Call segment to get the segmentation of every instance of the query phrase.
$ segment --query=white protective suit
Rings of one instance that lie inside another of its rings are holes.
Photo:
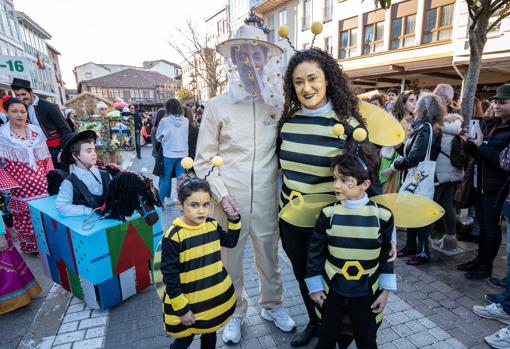
[[[250,237],[253,245],[256,266],[259,274],[261,295],[260,305],[268,310],[280,307],[282,303],[282,284],[277,252],[279,236],[277,229],[277,161],[275,147],[281,110],[265,103],[261,98],[252,101],[234,102],[227,92],[210,100],[206,105],[199,132],[194,169],[201,179],[212,169],[211,159],[218,154],[224,159],[224,165],[219,169],[215,169],[207,178],[212,190],[215,202],[212,215],[221,225],[226,226],[226,218],[219,203],[224,196],[231,195],[239,205],[242,229],[237,247],[230,249],[223,249],[222,254],[223,262],[233,281],[237,295],[237,306],[234,316],[245,317],[247,310],[247,300],[242,296],[243,288],[243,253],[246,241]]]

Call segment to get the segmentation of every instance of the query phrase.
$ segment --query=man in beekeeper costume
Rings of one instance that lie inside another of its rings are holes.
[[[217,45],[217,51],[224,57],[227,68],[228,88],[226,92],[212,99],[206,104],[198,139],[195,163],[195,170],[200,178],[204,178],[212,168],[211,159],[218,154],[224,159],[224,165],[219,169],[215,168],[207,178],[216,202],[213,211],[213,217],[226,227],[226,216],[233,218],[239,214],[243,222],[238,244],[235,248],[222,250],[223,261],[233,281],[237,295],[237,304],[234,316],[224,329],[223,342],[239,342],[241,335],[241,325],[246,316],[248,305],[243,293],[243,253],[246,241],[251,238],[256,266],[259,275],[261,315],[266,320],[271,321],[285,333],[294,330],[295,323],[282,304],[282,282],[278,258],[277,205],[277,160],[275,149],[279,119],[283,105],[282,58],[282,48],[268,42],[262,29],[243,24],[237,31],[234,38]]]

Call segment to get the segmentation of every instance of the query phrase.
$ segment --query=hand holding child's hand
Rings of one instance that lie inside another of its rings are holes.
[[[195,319],[193,314],[191,310],[190,310],[182,316],[180,318],[182,324],[186,326],[190,326],[194,324],[196,320]]]
[[[314,292],[310,294],[310,296],[314,302],[322,306],[327,297],[326,294],[322,291],[317,291],[319,292]]]
[[[394,262],[397,258],[397,250],[396,241],[391,240],[391,248],[389,252],[389,257],[387,261],[388,263],[390,262]]]
[[[229,220],[234,220],[238,219],[239,215],[239,206],[235,200],[231,195],[227,195],[222,198],[220,203],[226,215]]]
[[[371,306],[373,313],[381,313],[384,309],[387,303],[389,295],[389,291],[387,290],[383,290],[382,292]]]

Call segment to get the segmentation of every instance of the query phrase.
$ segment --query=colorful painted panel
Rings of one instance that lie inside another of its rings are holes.
[[[151,283],[151,267],[154,256],[154,249],[161,240],[163,234],[161,220],[152,226],[147,225],[141,217],[136,216],[125,222],[113,220],[99,220],[88,226],[84,225],[84,217],[62,217],[55,210],[55,196],[30,202],[29,204],[36,237],[40,247],[40,256],[44,273],[55,282],[94,308],[108,309],[148,287]]]

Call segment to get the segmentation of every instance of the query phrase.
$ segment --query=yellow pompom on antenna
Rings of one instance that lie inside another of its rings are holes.
[[[354,130],[353,134],[353,138],[358,142],[363,142],[367,137],[367,132],[365,129],[361,128],[358,128]]]
[[[193,159],[190,157],[186,157],[181,160],[181,165],[184,169],[188,170],[192,168],[194,164]]]
[[[338,137],[340,137],[345,134],[345,129],[343,125],[338,123],[333,126],[333,134]]]
[[[322,33],[323,29],[323,24],[321,22],[317,21],[316,21],[312,23],[311,27],[311,31],[314,35],[318,35]]]
[[[224,161],[222,157],[218,155],[212,158],[212,162],[213,166],[220,168],[224,163]]]
[[[278,32],[279,36],[283,38],[287,38],[289,34],[289,29],[287,25],[281,25],[278,30]]]

